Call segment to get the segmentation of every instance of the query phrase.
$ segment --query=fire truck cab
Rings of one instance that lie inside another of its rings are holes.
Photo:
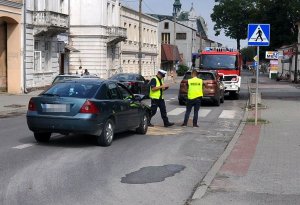
[[[228,48],[220,47],[207,47],[204,51],[200,52],[199,58],[199,70],[216,70],[221,79],[224,84],[225,89],[225,93],[229,93],[229,95],[235,98],[239,99],[239,93],[241,85],[241,76],[242,62],[242,57],[241,53],[237,50]]]

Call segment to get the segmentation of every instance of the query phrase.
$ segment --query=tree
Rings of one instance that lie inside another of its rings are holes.
[[[254,57],[256,56],[256,47],[252,47],[251,46],[241,49],[241,55],[242,53],[244,63],[248,62],[252,62]]]
[[[216,4],[213,9],[213,13],[211,14],[211,18],[215,23],[214,28],[216,36],[220,35],[221,30],[224,30],[225,36],[229,37],[233,39],[236,39],[237,43],[237,49],[240,49],[240,40],[247,38],[247,33],[248,25],[253,18],[255,9],[255,0],[215,0]]]
[[[284,45],[289,45],[297,42],[298,28],[296,24],[299,20],[300,8],[300,0],[293,0],[285,1],[284,3],[280,0],[257,0],[255,16],[254,17],[255,21],[261,23],[265,23],[270,24],[270,47],[267,47],[268,50],[273,50],[278,48]]]

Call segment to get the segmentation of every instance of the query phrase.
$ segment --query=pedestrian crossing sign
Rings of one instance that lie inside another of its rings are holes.
[[[248,46],[269,46],[270,40],[270,24],[248,24]]]

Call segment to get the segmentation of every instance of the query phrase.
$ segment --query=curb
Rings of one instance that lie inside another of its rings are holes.
[[[224,152],[223,153],[214,164],[204,177],[197,188],[196,189],[192,196],[192,201],[201,199],[203,197],[214,178],[221,168],[227,158],[231,152],[233,148],[241,134],[244,128],[248,114],[248,109],[249,99],[246,104],[246,109],[242,120],[237,130],[234,135],[234,136],[227,146]]]

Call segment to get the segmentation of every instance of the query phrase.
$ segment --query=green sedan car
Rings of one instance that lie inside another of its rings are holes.
[[[138,134],[146,134],[148,128],[148,124],[150,113],[150,107],[141,102],[145,96],[132,94],[123,84],[108,80],[98,79],[93,79],[73,78],[54,84],[40,95],[31,98],[28,105],[27,118],[27,123],[29,128],[34,134],[35,139],[39,142],[49,142],[52,133],[69,134],[80,134],[95,135],[97,144],[103,146],[107,146],[111,145],[115,133],[131,130],[135,130]]]

